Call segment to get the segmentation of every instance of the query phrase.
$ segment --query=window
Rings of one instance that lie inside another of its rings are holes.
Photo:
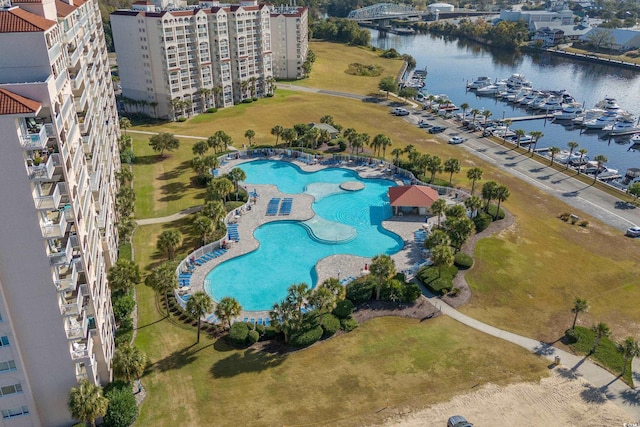
[[[5,396],[22,392],[22,387],[20,383],[16,383],[18,384],[9,385],[9,386],[0,387],[0,396]]]
[[[20,407],[6,410],[2,410],[2,416],[4,419],[29,414],[29,410],[27,406],[22,406]]]
[[[9,340],[7,336],[3,336],[1,337],[0,338],[0,347],[10,346],[9,345]]]
[[[16,370],[16,365],[14,360],[10,360],[5,362],[0,362],[0,372]]]

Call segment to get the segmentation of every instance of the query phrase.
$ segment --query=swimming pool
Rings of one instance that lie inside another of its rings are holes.
[[[267,223],[255,230],[254,235],[260,244],[257,250],[229,260],[215,267],[205,278],[205,289],[216,301],[228,295],[237,298],[245,311],[270,310],[275,303],[284,299],[291,284],[303,282],[314,287],[317,280],[315,266],[319,260],[330,255],[345,254],[369,257],[383,253],[391,255],[403,248],[403,239],[381,227],[382,221],[393,216],[387,193],[388,187],[396,185],[392,181],[381,179],[362,179],[354,172],[348,169],[330,168],[311,173],[305,172],[291,163],[275,161],[254,161],[238,165],[246,174],[245,184],[275,184],[282,193],[308,193],[316,197],[312,207],[316,215],[311,221],[296,221],[286,220]],[[347,181],[361,181],[365,187],[358,191],[343,191],[338,185]]]

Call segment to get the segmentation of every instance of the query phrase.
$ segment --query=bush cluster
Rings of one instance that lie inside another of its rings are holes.
[[[300,348],[307,347],[315,343],[322,337],[323,333],[323,328],[319,325],[308,329],[304,329],[299,333],[292,336],[289,342],[292,346]]]
[[[244,345],[248,338],[249,333],[249,329],[248,325],[244,322],[236,322],[232,324],[232,325],[229,331],[229,338],[234,344],[239,345]]]
[[[374,284],[370,281],[366,281],[357,280],[350,283],[346,286],[346,298],[351,301],[355,304],[360,304],[370,300],[373,294],[374,288]]]
[[[482,212],[481,211],[478,215],[473,218],[474,226],[475,224],[476,233],[479,233],[484,230],[492,223],[493,219],[491,216],[486,213]]]
[[[349,299],[344,299],[346,300],[339,301],[333,311],[333,315],[340,319],[344,319],[350,317],[354,309],[354,303]]]
[[[206,111],[206,113],[215,113],[219,110],[217,108],[213,107],[212,108],[208,108]]]
[[[345,332],[349,332],[357,328],[358,324],[356,320],[352,317],[351,316],[343,320],[342,318],[340,321],[342,331],[343,329]]]
[[[103,425],[106,427],[129,427],[136,421],[138,414],[138,409],[135,397],[129,385],[118,381],[116,386],[108,388],[105,392],[105,396],[109,401],[107,411],[103,419]]]
[[[323,333],[322,337],[325,338],[329,337],[335,334],[340,327],[340,322],[339,318],[334,315],[330,313],[325,313],[322,318],[321,326],[323,330]]]
[[[459,252],[455,255],[454,260],[454,264],[457,268],[461,270],[465,270],[471,268],[473,264],[473,258],[469,255],[465,253],[461,252]]]
[[[459,269],[455,266],[443,267],[440,272],[438,268],[434,266],[428,266],[421,269],[417,275],[418,279],[421,280],[424,285],[434,293],[439,295],[447,292],[451,290],[453,286],[452,282]]]

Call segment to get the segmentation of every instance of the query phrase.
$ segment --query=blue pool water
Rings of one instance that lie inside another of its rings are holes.
[[[253,184],[276,184],[282,193],[302,193],[306,191],[316,197],[312,207],[317,216],[312,221],[304,222],[286,220],[271,222],[256,229],[254,235],[260,245],[257,250],[224,262],[212,270],[205,279],[205,289],[216,301],[228,295],[237,298],[245,311],[270,310],[275,303],[284,299],[291,284],[303,282],[311,286],[316,284],[315,264],[322,258],[337,254],[347,254],[369,257],[382,253],[391,254],[398,252],[404,245],[400,237],[382,228],[381,223],[392,215],[387,193],[388,188],[395,185],[392,181],[379,179],[362,179],[350,170],[334,168],[308,173],[289,163],[274,161],[255,161],[240,165],[247,175],[245,182],[249,188]],[[352,192],[343,191],[338,188],[339,183],[358,180],[364,184],[364,190]],[[341,231],[333,237],[331,232],[336,229]],[[354,230],[352,235],[343,230]],[[294,202],[293,213],[297,209]]]

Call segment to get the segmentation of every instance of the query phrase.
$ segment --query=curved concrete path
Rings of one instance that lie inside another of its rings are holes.
[[[135,220],[138,225],[144,225],[157,224],[175,221],[201,210],[203,206],[194,206],[185,209],[175,214],[165,217],[149,218]]]

